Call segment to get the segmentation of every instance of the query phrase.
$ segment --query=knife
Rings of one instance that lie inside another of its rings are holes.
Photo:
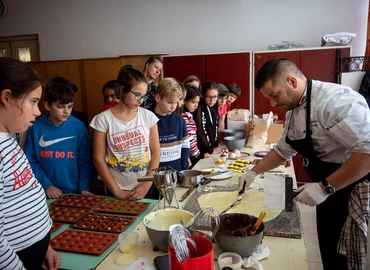
[[[208,174],[205,174],[203,173],[207,178],[215,176],[226,173],[230,172],[228,171],[221,171],[217,172]]]
[[[207,177],[208,178],[204,178],[204,180],[199,183],[198,183],[195,184],[191,187],[184,193],[182,197],[179,201],[181,202],[185,200],[199,185],[205,185],[211,182],[212,180],[211,178]]]
[[[245,192],[245,188],[246,182],[244,182],[243,188],[239,191],[238,196],[236,201],[232,203],[229,207],[222,211],[219,215],[220,215],[227,212],[228,211],[233,207],[241,202],[242,198],[242,194]]]

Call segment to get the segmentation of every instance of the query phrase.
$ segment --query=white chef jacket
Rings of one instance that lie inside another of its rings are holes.
[[[313,145],[317,156],[321,161],[343,164],[353,152],[370,154],[370,111],[365,98],[355,91],[348,87],[336,84],[312,80],[311,105],[311,110],[310,114]],[[292,140],[304,139],[306,132],[306,102],[286,113],[286,119],[282,135],[279,139],[274,149],[280,156],[287,160],[297,153],[285,142],[285,138],[288,132],[288,127],[290,126],[288,137]],[[307,87],[304,94],[307,95]]]

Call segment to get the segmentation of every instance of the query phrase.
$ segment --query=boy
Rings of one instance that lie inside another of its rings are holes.
[[[94,196],[89,191],[94,172],[91,141],[88,132],[83,123],[71,115],[74,99],[74,93],[73,89],[64,84],[51,82],[45,87],[45,98],[44,105],[48,113],[44,114],[41,118],[34,122],[32,127],[28,129],[25,152],[36,177],[41,184],[48,198],[55,199],[59,198],[64,193],[80,193],[84,195]]]
[[[159,119],[158,124],[158,130],[161,150],[160,161],[160,166],[170,166],[178,171],[184,170],[188,169],[188,161],[190,150],[190,146],[186,124],[184,119],[179,115],[174,112],[180,99],[181,99],[183,95],[181,87],[174,78],[164,78],[158,85],[155,97],[156,104],[154,110],[154,112]]]
[[[226,103],[222,108],[222,112],[223,110],[225,113],[225,117],[224,121],[225,125],[224,125],[226,129],[227,127],[227,114],[231,109],[231,104],[239,97],[241,93],[241,89],[240,88],[237,84],[233,83],[230,83],[227,87],[227,88],[229,91],[228,97]]]
[[[225,129],[225,118],[227,113],[225,105],[227,101],[229,93],[229,91],[225,85],[219,83],[218,86],[220,90],[220,93],[218,97],[218,122],[219,120],[218,125],[219,138],[221,138],[220,136],[220,132]]]
[[[230,83],[227,87],[227,88],[229,91],[229,92],[226,104],[224,105],[226,108],[226,115],[231,109],[231,104],[241,95],[241,91],[240,87],[236,84],[234,83]]]

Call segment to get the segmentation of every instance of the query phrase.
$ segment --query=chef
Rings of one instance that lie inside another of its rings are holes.
[[[246,188],[254,181],[256,176],[280,165],[298,152],[302,155],[304,168],[313,181],[298,188],[299,195],[295,198],[298,202],[312,206],[316,206],[318,239],[324,269],[366,269],[366,246],[367,224],[369,212],[370,146],[370,111],[365,99],[361,95],[349,88],[341,85],[312,80],[305,77],[299,68],[291,61],[285,58],[274,58],[266,62],[258,72],[255,79],[255,85],[270,102],[271,106],[282,108],[287,111],[283,132],[276,145],[261,161],[248,172],[239,177],[239,191],[245,183]]]

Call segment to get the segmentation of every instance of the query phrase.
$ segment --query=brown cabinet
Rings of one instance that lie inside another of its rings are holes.
[[[115,80],[119,71],[121,67],[120,58],[107,58],[105,59],[88,59],[82,60],[83,74],[85,89],[86,108],[85,111],[87,114],[89,122],[93,119],[94,116],[101,112],[104,105],[104,100],[102,92],[102,88],[105,83],[110,80]]]
[[[78,87],[78,91],[75,96],[74,109],[80,111],[84,111],[83,100],[83,87],[81,73],[81,65],[80,60],[68,60],[64,61],[59,61],[37,62],[32,62],[26,63],[35,69],[39,74],[40,76],[44,78],[45,82],[44,86],[49,81],[56,77],[65,77],[73,83]],[[44,94],[40,100],[39,107],[42,114],[46,112],[44,105]]]

